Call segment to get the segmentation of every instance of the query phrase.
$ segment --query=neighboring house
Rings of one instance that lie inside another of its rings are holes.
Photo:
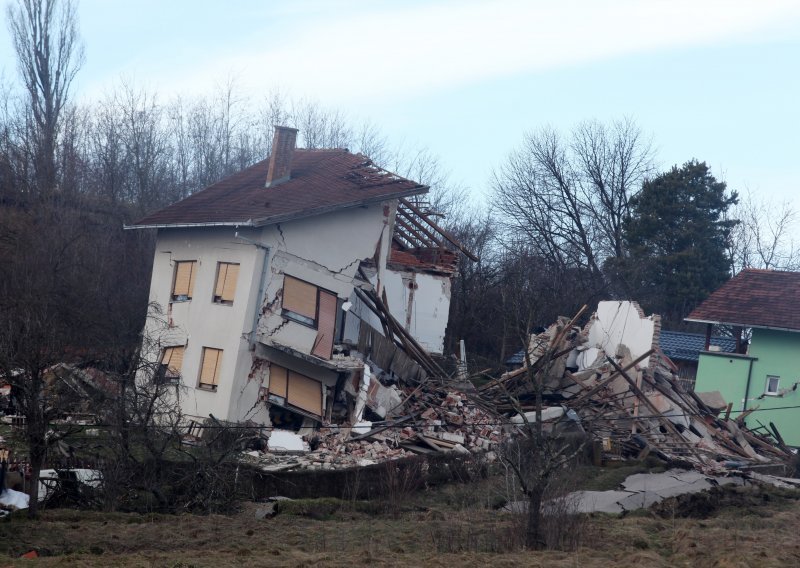
[[[276,127],[272,156],[181,201],[145,217],[129,228],[158,228],[158,234],[149,301],[164,307],[163,323],[151,319],[146,333],[160,339],[159,353],[150,352],[151,360],[161,360],[162,380],[180,382],[183,414],[198,421],[210,417],[297,429],[325,422],[359,421],[369,412],[381,417],[391,413],[400,396],[390,385],[400,379],[421,379],[426,370],[384,336],[393,325],[398,336],[403,334],[422,351],[441,354],[448,317],[451,285],[461,245],[433,222],[417,199],[429,188],[381,169],[364,156],[341,150],[295,150],[296,129]]]
[[[659,339],[659,346],[664,354],[679,368],[676,373],[684,387],[690,387],[695,383],[700,352],[706,349],[706,339],[705,334],[662,330]],[[731,337],[713,336],[710,340],[710,351],[735,352],[737,342]]]
[[[742,329],[750,329],[752,334],[746,354],[743,341],[738,341],[740,348],[725,352],[705,350],[700,354],[695,391],[701,392],[719,391],[736,412],[759,408],[747,416],[746,423],[750,427],[775,425],[787,444],[800,446],[800,394],[797,389],[800,378],[800,273],[750,269],[745,269],[716,291],[687,317],[686,321],[708,324],[707,338],[711,336],[713,325],[733,326],[740,338]]]

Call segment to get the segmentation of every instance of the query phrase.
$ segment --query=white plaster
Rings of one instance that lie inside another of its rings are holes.
[[[272,431],[268,440],[268,448],[273,451],[277,450],[288,451],[306,451],[306,449],[302,437],[291,431],[276,429]]]
[[[259,339],[267,344],[276,343],[307,354],[311,352],[317,336],[317,330],[282,317],[279,297],[282,291],[284,274],[288,274],[334,293],[341,299],[351,298],[354,279],[360,262],[374,255],[382,232],[385,228],[383,220],[383,204],[378,204],[356,208],[264,228],[262,239],[274,244],[270,270],[272,277],[266,292],[267,303],[273,307],[259,322]]]
[[[354,412],[354,422],[361,422],[367,400],[368,391],[372,378],[369,365],[364,364],[361,385],[356,400]]]
[[[439,354],[443,352],[444,340],[449,314],[451,291],[451,279],[445,276],[418,272],[386,270],[385,287],[390,312],[404,327],[408,321],[407,331],[429,352]],[[412,291],[409,287],[409,283],[414,284],[413,299],[409,303],[409,297]]]
[[[181,370],[183,391],[179,397],[184,414],[199,418],[206,418],[211,414],[220,419],[239,419],[229,414],[233,391],[240,385],[242,370],[249,369],[249,344],[243,336],[250,331],[258,286],[255,281],[257,268],[259,278],[261,263],[257,247],[234,239],[234,228],[206,228],[200,229],[159,230],[151,283],[150,302],[155,302],[161,306],[168,321],[149,321],[147,332],[152,336],[158,336],[160,341],[148,356],[157,361],[161,347],[172,345],[185,345],[183,366]],[[214,304],[212,298],[219,261],[240,263],[240,270],[233,305]],[[192,300],[184,302],[170,302],[174,270],[174,261],[193,260],[198,262]],[[218,386],[216,392],[197,389],[203,347],[223,349]]]
[[[605,301],[599,303],[589,333],[588,345],[602,349],[608,356],[615,357],[619,344],[625,345],[630,351],[632,359],[636,359],[652,348],[655,323],[652,316],[648,317],[641,317],[635,305],[629,301]],[[640,367],[649,367],[649,360],[640,362]]]

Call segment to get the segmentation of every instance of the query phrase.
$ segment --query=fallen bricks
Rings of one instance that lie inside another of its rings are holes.
[[[437,388],[426,391],[420,390],[405,403],[411,413],[383,423],[373,423],[369,432],[354,435],[355,427],[330,425],[320,427],[308,436],[307,451],[248,451],[243,458],[266,471],[284,471],[292,469],[335,469],[365,466],[418,454],[428,454],[441,452],[486,453],[489,460],[494,458],[493,450],[504,440],[503,418],[490,413],[475,405],[466,393]]]

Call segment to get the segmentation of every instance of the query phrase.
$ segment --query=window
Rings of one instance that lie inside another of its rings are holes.
[[[269,380],[269,401],[284,407],[286,403],[299,409],[317,416],[322,416],[322,386],[320,382],[275,364],[271,364]]]
[[[283,316],[316,328],[318,293],[318,287],[290,276],[286,275],[284,278],[283,299]]]
[[[199,381],[199,387],[205,389],[214,390],[218,387],[220,369],[223,350],[214,348],[205,347],[203,348]]]
[[[311,350],[312,354],[322,358],[329,359],[332,353],[336,323],[337,305],[337,295],[316,286],[287,275],[285,275],[284,280],[282,311],[284,317],[319,330]]]
[[[779,395],[778,387],[779,389],[780,376],[774,376],[768,375],[767,377],[765,394],[770,395]]]
[[[163,350],[159,368],[157,373],[156,382],[160,383],[169,382],[177,382],[180,378],[180,374],[182,366],[185,348],[184,346],[175,346],[171,347],[167,347]]]
[[[175,269],[171,299],[174,301],[186,301],[191,300],[192,296],[196,273],[197,261],[177,261],[175,264]]]
[[[239,264],[220,262],[217,265],[217,275],[214,294],[213,298],[213,302],[232,306],[238,279],[239,269]]]

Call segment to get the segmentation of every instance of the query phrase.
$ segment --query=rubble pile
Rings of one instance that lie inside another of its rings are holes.
[[[476,453],[489,451],[489,459],[493,457],[492,451],[503,438],[502,419],[476,406],[466,393],[434,387],[409,390],[404,408],[409,413],[395,419],[372,423],[368,431],[361,433],[358,427],[325,425],[306,434],[295,434],[304,444],[304,451],[283,451],[272,449],[266,452],[253,451],[246,453],[246,459],[266,471],[281,471],[293,469],[335,469],[365,466],[418,454],[432,454],[440,452]]]
[[[794,455],[776,433],[754,431],[745,427],[744,420],[750,411],[731,417],[732,405],[725,403],[719,393],[684,392],[677,384],[674,364],[658,350],[659,316],[646,317],[635,302],[602,302],[588,324],[581,329],[563,318],[543,333],[532,337],[523,367],[508,373],[479,389],[477,396],[487,405],[507,414],[525,413],[527,420],[535,419],[533,400],[536,380],[540,380],[544,404],[543,421],[552,415],[551,422],[563,422],[566,416],[578,421],[583,430],[602,443],[606,451],[616,451],[620,456],[642,458],[651,453],[669,461],[685,462],[708,474],[755,464],[786,464]],[[525,419],[517,415],[516,421],[522,425]]]

